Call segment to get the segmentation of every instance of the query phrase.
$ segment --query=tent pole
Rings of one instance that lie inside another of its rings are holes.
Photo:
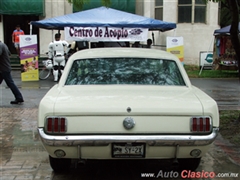
[[[154,34],[152,31],[152,35],[153,45],[155,45],[155,41]]]
[[[30,35],[32,35],[32,24],[30,24]]]
[[[54,38],[54,33],[52,29],[52,43],[54,40],[53,36]]]

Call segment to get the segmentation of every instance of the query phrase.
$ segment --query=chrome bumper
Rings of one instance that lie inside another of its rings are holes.
[[[112,143],[122,143],[120,142],[129,143],[145,143],[151,146],[174,146],[178,145],[183,146],[202,146],[211,144],[217,136],[219,128],[213,128],[212,134],[202,135],[51,135],[45,134],[43,128],[38,128],[38,131],[43,144],[50,146],[79,146],[77,145],[84,146],[106,146]]]

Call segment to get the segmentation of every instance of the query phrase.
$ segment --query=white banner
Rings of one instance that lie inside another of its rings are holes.
[[[38,52],[37,35],[20,35],[20,56],[21,62],[20,60],[21,68],[21,77],[22,81],[38,81],[39,79],[39,73],[38,68],[39,70],[38,63]]]
[[[146,28],[130,28],[100,27],[65,27],[65,40],[70,41],[146,41],[148,37],[148,29]]]
[[[169,52],[177,56],[182,63],[183,63],[184,59],[184,42],[183,37],[167,37],[167,52]]]

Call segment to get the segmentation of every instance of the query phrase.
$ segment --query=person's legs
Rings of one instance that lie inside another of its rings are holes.
[[[11,73],[12,72],[2,72],[1,75],[2,77],[5,81],[7,85],[11,90],[15,97],[15,101],[11,101],[11,104],[17,104],[21,102],[24,102],[23,97],[17,86],[15,84],[12,78]]]
[[[16,49],[18,56],[19,58],[20,56],[20,54],[18,46]]]
[[[63,71],[65,66],[65,60],[63,60],[60,64],[61,75],[62,73],[63,75]]]
[[[53,70],[54,80],[56,83],[59,79],[58,80],[59,74],[59,67],[61,71],[62,74],[65,64],[65,60],[64,58],[66,57],[62,56],[60,57],[54,57],[53,62]]]
[[[53,61],[53,69],[54,81],[57,82],[58,80],[58,63],[55,61]]]
[[[19,44],[20,43],[14,43],[17,53],[17,54],[20,58],[20,52],[19,47],[20,49]]]

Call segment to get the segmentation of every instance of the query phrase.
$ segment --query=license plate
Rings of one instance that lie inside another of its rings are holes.
[[[116,143],[112,144],[112,157],[119,158],[141,158],[145,157],[145,144],[139,143]]]

